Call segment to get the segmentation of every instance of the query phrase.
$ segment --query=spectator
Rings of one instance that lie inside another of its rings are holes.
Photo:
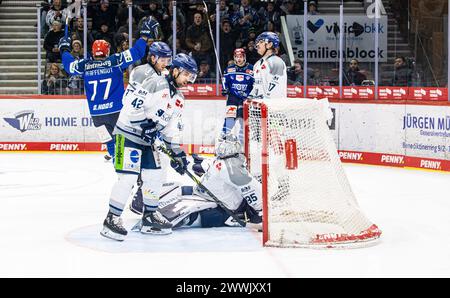
[[[208,61],[206,60],[202,60],[200,64],[199,71],[197,78],[198,79],[215,78],[215,74],[210,70],[210,65]]]
[[[220,59],[220,63],[223,69],[224,69],[228,60],[233,59],[233,51],[235,47],[235,43],[237,38],[238,38],[238,34],[237,31],[233,30],[232,29],[230,21],[228,19],[224,19],[222,23],[220,35],[221,52]]]
[[[186,37],[185,28],[184,30],[184,25],[180,23],[178,19],[177,18],[176,28],[177,32],[176,35],[177,39],[180,38],[180,44],[183,49],[186,49],[185,41]],[[170,34],[168,38],[167,39],[167,44],[171,45],[172,43],[172,31],[170,31]],[[172,20],[170,23],[170,28],[172,28]]]
[[[287,72],[288,78],[288,84],[291,84],[299,86],[303,85],[304,81],[303,76],[304,75],[303,64],[301,60],[300,59],[296,59],[295,58],[293,67],[290,67]],[[315,74],[313,69],[308,67],[307,74],[307,84],[310,85],[315,85],[315,80],[314,82]]]
[[[129,19],[128,10],[128,5],[132,3],[132,0],[124,0],[119,6],[117,11],[118,27],[120,27],[128,25],[128,17]],[[139,20],[140,12],[137,5],[133,4],[132,7],[133,24],[137,24]]]
[[[176,54],[182,53],[187,54],[189,53],[183,48],[181,39],[178,36],[176,39]]]
[[[253,40],[249,40],[246,47],[246,61],[253,65],[254,64],[260,59],[260,55],[258,54],[256,49],[255,47],[255,43]]]
[[[79,40],[73,40],[72,43],[72,48],[71,55],[78,60],[84,58],[84,52],[81,41]]]
[[[120,45],[118,49],[118,53],[124,52],[125,51],[129,49],[129,41],[127,40],[123,40]]]
[[[317,3],[314,1],[310,1],[308,4],[308,15],[316,15],[320,14],[317,9]]]
[[[123,26],[120,27],[114,35],[114,41],[117,46],[119,48],[124,40],[128,40],[130,39],[135,40],[138,36],[139,30],[138,32],[137,26],[133,17],[132,22],[132,37],[129,36],[129,27],[128,23],[129,19],[127,17],[127,19]]]
[[[74,29],[72,31],[72,40],[76,39],[81,41],[83,44],[84,40],[84,20],[82,17],[78,17],[74,25]],[[91,49],[94,41],[94,39],[91,33],[87,31],[87,45],[84,45],[84,48]]]
[[[66,81],[64,80],[64,76],[58,63],[51,63],[48,72],[45,79],[43,83],[43,94],[55,95],[59,95],[64,93],[66,86]]]
[[[280,36],[281,34],[281,33],[277,31],[275,25],[272,21],[268,21],[264,27],[264,31],[273,32]]]
[[[100,5],[100,0],[88,0],[89,4],[88,2],[87,11],[87,15],[88,19],[93,18],[95,14],[96,11]]]
[[[104,40],[108,42],[113,50],[114,52],[115,48],[114,37],[109,28],[107,23],[103,23],[102,25],[101,23],[100,31],[98,32],[94,35],[96,41],[97,40]]]
[[[360,71],[359,67],[359,63],[357,59],[352,59],[349,64],[349,68],[344,74],[344,85],[347,86],[361,86],[362,82],[367,79],[365,75],[361,72]]]
[[[297,8],[296,5],[298,6],[298,2],[297,5],[294,0],[285,0],[280,7],[281,11],[282,9],[282,14],[283,16],[290,15],[300,14],[301,13],[300,9]],[[302,4],[303,6],[303,3]]]
[[[229,14],[229,6],[228,8],[226,0],[221,0],[220,3],[220,20],[229,19],[230,15]]]
[[[52,26],[52,30],[49,31],[45,37],[44,42],[44,48],[46,51],[47,62],[56,62],[61,61],[61,56],[58,47],[59,40],[64,36],[64,32],[60,29],[62,29],[62,25],[60,21],[56,20],[54,20]]]
[[[168,19],[168,16],[164,9],[159,7],[160,5],[159,1],[157,0],[150,0],[149,3],[148,7],[149,7],[148,11],[146,11],[146,15],[144,16],[152,16],[161,24],[165,16],[165,19]]]
[[[192,51],[192,55],[198,64],[203,60],[207,60],[210,64],[211,60],[210,55],[210,51],[212,48],[212,43],[211,39],[209,35],[209,31],[203,23],[203,19],[202,14],[198,12],[194,14],[194,24],[190,26],[187,30],[186,35],[186,44],[189,51]]]
[[[123,40],[119,43],[118,44],[116,53],[120,53],[125,51],[129,49],[129,42],[126,38],[126,40]],[[123,73],[123,76],[124,84],[128,84],[129,80],[129,72],[127,68]]]
[[[46,23],[49,28],[53,26],[52,25],[55,20],[59,20],[60,22],[66,18],[66,13],[63,6],[61,2],[61,0],[53,0],[53,4],[50,8],[46,16]]]
[[[407,65],[405,57],[401,56],[395,58],[394,65],[394,76],[392,85],[395,86],[411,86],[412,80],[412,71]]]
[[[256,31],[255,27],[252,27],[248,28],[248,37],[246,41],[244,42],[246,43],[250,40],[256,40]]]
[[[279,31],[281,30],[281,20],[279,12],[275,10],[275,0],[269,0],[265,9],[263,6],[259,11],[259,13],[261,20],[262,24],[266,24],[267,22],[272,21],[275,25],[276,30]]]
[[[113,32],[116,30],[115,18],[116,16],[116,10],[113,5],[111,7],[108,0],[101,0],[100,3],[99,7],[97,7],[94,13],[93,20],[93,30],[97,31],[101,31],[101,25],[106,24],[110,31]]]
[[[173,9],[173,1],[169,1],[167,11],[165,15],[163,15],[163,20],[161,24],[161,26],[163,30],[164,36],[170,36],[172,35],[172,31]],[[186,18],[182,11],[178,6],[177,9],[176,14],[177,26],[177,37],[179,33],[179,27],[184,28],[184,27],[186,23]],[[171,39],[169,38],[166,40],[170,43]],[[184,37],[184,31],[183,33],[183,39]]]
[[[240,29],[243,36],[245,36],[248,34],[248,30],[251,26],[256,27],[259,25],[259,17],[255,9],[250,5],[249,0],[241,0],[241,4],[240,8],[231,15],[231,20],[234,27]]]
[[[41,2],[41,10],[40,8],[41,14],[41,19],[40,23],[41,27],[41,38],[45,37],[46,33],[49,31],[49,27],[46,22],[46,17],[51,6],[50,3],[50,0],[48,0],[49,2],[49,3],[45,2]]]

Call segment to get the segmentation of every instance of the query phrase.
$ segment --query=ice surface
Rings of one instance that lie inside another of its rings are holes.
[[[116,242],[101,237],[99,233],[108,208],[108,200],[115,177],[112,165],[103,161],[102,153],[1,153],[0,161],[0,277],[28,276],[123,277],[347,277],[366,276],[389,277],[450,276],[450,174],[446,173],[360,165],[345,165],[345,169],[358,201],[366,215],[383,230],[382,240],[378,245],[368,248],[347,250],[278,249],[261,247],[259,233],[240,228],[190,229],[179,230],[168,236],[141,235],[132,231],[124,242]],[[126,227],[130,228],[139,218],[127,210],[124,215]],[[172,172],[173,180],[190,183],[189,179]]]

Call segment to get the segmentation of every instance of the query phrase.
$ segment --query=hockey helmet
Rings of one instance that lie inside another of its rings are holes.
[[[268,42],[272,42],[274,48],[278,48],[280,42],[278,34],[277,34],[273,32],[267,31],[262,33],[256,38],[255,43],[256,44],[257,44],[261,41]]]
[[[170,65],[171,61],[172,54],[172,50],[171,49],[166,43],[157,41],[152,43],[149,48],[149,54],[154,56],[157,58],[155,59],[162,58],[169,59],[168,63],[166,64]]]
[[[237,136],[231,133],[221,133],[221,134],[218,139],[216,144],[215,153],[218,158],[226,158],[232,156],[238,155],[241,151],[241,145]]]
[[[190,56],[183,53],[178,53],[174,58],[172,62],[171,69],[177,68],[188,72],[191,74],[189,80],[192,84],[195,80],[197,76],[198,69],[196,61]]]
[[[94,57],[105,57],[109,56],[110,50],[110,45],[107,41],[103,40],[95,40],[92,46],[92,53]]]

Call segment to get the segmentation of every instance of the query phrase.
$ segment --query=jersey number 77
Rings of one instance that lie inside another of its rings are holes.
[[[108,78],[106,79],[89,81],[88,83],[89,85],[93,85],[93,90],[92,95],[90,99],[92,101],[94,101],[97,94],[97,89],[99,86],[105,85],[103,99],[106,100],[108,99],[111,85],[112,81],[112,78]],[[106,86],[105,84],[106,82]]]

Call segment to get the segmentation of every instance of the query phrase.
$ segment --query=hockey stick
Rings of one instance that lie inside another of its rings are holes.
[[[65,25],[65,30],[64,35],[65,39],[67,39],[69,32],[69,27],[68,25],[70,20],[74,18],[74,17],[78,17],[80,16],[81,0],[74,0],[73,3],[68,6],[65,10],[67,14],[66,16]]]
[[[224,205],[212,192],[204,186],[198,178],[188,170],[186,168],[185,172],[196,184],[212,198],[217,205],[218,205],[230,216],[243,227],[247,227],[247,223],[238,218],[232,211],[225,206]],[[164,145],[161,144],[157,146],[157,148],[168,156],[170,160],[176,163],[181,166],[179,162],[173,158],[172,154],[171,153]]]
[[[204,0],[203,2],[206,13],[206,17],[212,42],[215,55],[216,59],[216,62],[219,69],[219,73],[220,77],[223,77],[222,70],[220,65],[220,61],[218,56],[217,49],[215,43],[211,25],[209,18],[208,7]],[[218,17],[217,15],[216,18]]]
[[[65,32],[64,36],[66,40],[68,36],[69,27],[68,29],[69,25],[68,27],[69,19],[69,15],[66,16],[65,25]]]

